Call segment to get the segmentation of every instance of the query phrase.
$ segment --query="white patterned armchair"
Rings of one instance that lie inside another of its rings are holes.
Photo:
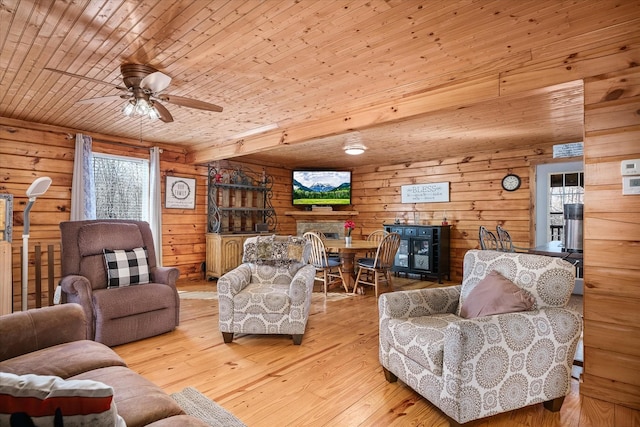
[[[547,410],[559,411],[565,396],[569,393],[572,362],[582,329],[580,314],[565,308],[574,286],[575,270],[571,264],[558,258],[520,253],[508,253],[486,250],[469,250],[464,257],[462,285],[447,287],[395,292],[381,295],[379,300],[380,330],[379,356],[387,381],[394,383],[398,378],[443,411],[453,426],[488,416],[542,402]],[[528,310],[466,318],[472,304],[491,311],[503,298],[485,297],[497,288],[488,276],[506,278],[515,291],[516,303],[526,302]],[[488,304],[479,303],[484,299]]]
[[[259,236],[246,239],[244,246],[243,263],[218,279],[217,286],[219,305],[219,327],[225,343],[232,342],[234,333],[257,334],[279,334],[292,335],[294,344],[300,345],[308,319],[316,269],[308,263],[310,252],[310,245],[303,237],[287,236]]]

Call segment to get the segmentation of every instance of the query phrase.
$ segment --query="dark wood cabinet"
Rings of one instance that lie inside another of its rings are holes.
[[[399,233],[401,237],[400,247],[396,255],[393,270],[396,273],[414,274],[431,278],[435,278],[442,284],[442,278],[446,276],[450,281],[450,226],[405,225],[397,224],[384,224],[385,231]]]

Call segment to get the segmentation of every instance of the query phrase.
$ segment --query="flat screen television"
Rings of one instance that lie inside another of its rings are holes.
[[[351,171],[323,170],[294,170],[292,179],[293,185],[293,196],[292,201],[294,206],[302,206],[323,205],[327,206],[342,205],[351,205]]]

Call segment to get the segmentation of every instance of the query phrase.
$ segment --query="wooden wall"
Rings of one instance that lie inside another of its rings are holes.
[[[636,67],[621,72],[606,74],[585,80],[585,217],[584,221],[585,279],[584,311],[585,315],[584,343],[585,349],[585,372],[581,392],[586,395],[638,409],[640,407],[640,195],[622,195],[621,160],[640,158],[640,69]]]
[[[28,187],[37,177],[48,176],[52,178],[52,184],[46,194],[38,198],[30,214],[31,226],[29,242],[29,308],[35,307],[34,250],[35,245],[42,245],[45,251],[49,244],[54,244],[54,280],[56,285],[60,275],[59,223],[70,219],[70,202],[75,140],[75,133],[82,131],[19,121],[0,117],[0,193],[10,193],[14,195],[12,256],[14,292],[14,310],[20,308],[21,288],[20,251],[22,246],[23,214],[27,201],[25,194]],[[162,215],[163,229],[163,265],[179,267],[182,278],[199,278],[204,276],[201,267],[205,259],[205,241],[207,205],[207,167],[190,165],[185,162],[185,153],[182,147],[160,144],[163,151],[161,156],[162,192],[164,201],[166,175],[196,178],[196,209],[163,209]],[[93,134],[93,152],[128,156],[148,159],[151,142]],[[277,209],[291,209],[290,171],[267,167],[266,172],[275,176],[273,204]],[[286,233],[295,233],[295,221],[279,214],[279,225]],[[44,253],[42,276],[44,289],[49,278],[47,257]],[[258,168],[263,166],[246,165]]]
[[[452,228],[452,280],[461,281],[462,258],[466,250],[478,246],[477,231],[480,224],[494,229],[499,223],[511,231],[517,245],[526,246],[532,244],[532,238],[530,176],[534,164],[551,159],[551,145],[547,142],[529,149],[478,154],[464,158],[450,158],[435,162],[409,163],[380,167],[364,167],[353,172],[353,210],[357,210],[355,237],[363,237],[398,217],[403,222],[412,222],[417,211],[422,224],[439,224],[445,212]],[[71,186],[74,151],[74,134],[79,131],[0,118],[0,175],[2,179],[0,191],[14,194],[13,273],[15,302],[19,305],[21,236],[22,232],[22,215],[26,202],[25,192],[30,183],[39,176],[50,176],[54,181],[48,192],[37,200],[31,213],[30,254],[30,293],[35,287],[33,280],[33,246],[55,244],[55,264],[56,284],[59,273],[59,223],[69,219]],[[196,206],[195,210],[163,209],[163,264],[179,267],[182,277],[202,278],[201,266],[205,259],[205,241],[207,201],[206,194],[207,167],[186,165],[182,148],[162,144],[161,174],[196,178]],[[283,213],[293,210],[291,203],[291,171],[283,168],[246,164],[253,169],[265,167],[266,172],[274,176],[274,189],[272,203],[277,212],[278,234],[296,234],[295,218]],[[428,182],[450,182],[451,201],[447,203],[401,204],[400,186]],[[148,158],[148,143],[94,134],[94,152]],[[500,183],[503,176],[510,172],[520,175],[523,180],[522,188],[512,193],[503,190]],[[48,278],[45,264],[43,280]],[[29,307],[35,306],[31,299]]]
[[[533,245],[535,238],[532,220],[535,210],[533,191],[535,165],[550,161],[552,157],[552,142],[541,142],[539,146],[526,149],[481,153],[462,158],[450,158],[432,162],[402,164],[380,167],[360,168],[354,176],[353,191],[354,208],[361,213],[355,220],[360,229],[355,229],[365,235],[378,228],[384,223],[392,223],[397,216],[401,222],[414,223],[414,213],[418,213],[420,224],[440,225],[444,215],[452,226],[451,243],[451,279],[459,283],[462,279],[462,259],[468,249],[479,248],[478,228],[482,225],[494,230],[498,224],[510,231],[516,245],[526,247]],[[401,186],[405,185],[438,182],[450,182],[450,202],[401,204]],[[514,192],[504,191],[501,186],[502,178],[509,173],[515,173],[522,178],[522,186]]]

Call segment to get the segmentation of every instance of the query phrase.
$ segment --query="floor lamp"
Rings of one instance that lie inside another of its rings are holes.
[[[39,177],[29,187],[26,192],[28,198],[28,202],[24,212],[23,244],[22,263],[22,311],[27,311],[28,284],[28,245],[30,222],[29,214],[32,207],[36,200],[36,198],[46,193],[52,181],[50,177]]]

